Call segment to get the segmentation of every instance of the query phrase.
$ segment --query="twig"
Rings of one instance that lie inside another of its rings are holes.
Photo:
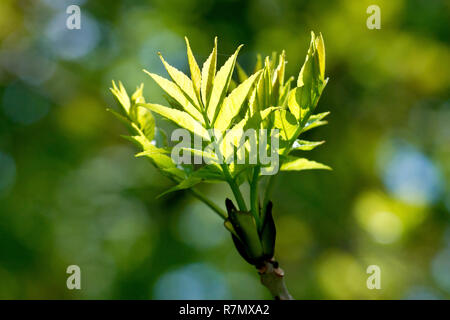
[[[260,274],[261,283],[269,289],[275,300],[294,300],[288,291],[284,281],[284,271],[278,266],[278,262],[272,259],[272,260],[264,262],[264,266],[258,269],[258,273]]]

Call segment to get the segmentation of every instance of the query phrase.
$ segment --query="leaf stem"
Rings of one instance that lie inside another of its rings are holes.
[[[223,164],[221,165],[228,183],[232,191],[237,203],[240,210],[243,211],[247,211],[247,207],[239,187],[236,182],[232,177],[227,165]]]
[[[292,145],[293,143],[297,138],[299,136],[311,114],[311,110],[308,110],[308,111],[305,116],[300,123],[292,137],[288,142],[288,146],[284,151],[282,154],[283,156],[288,155],[291,150]],[[266,211],[266,207],[269,201],[274,187],[276,176],[277,175],[271,175],[268,182],[267,183],[264,195],[263,205],[262,212],[263,218],[261,219],[264,219],[265,211]]]
[[[240,210],[243,211],[247,211],[246,204],[239,187],[236,182],[233,178],[226,163],[221,163],[221,167],[224,173],[226,179],[232,191]],[[222,156],[216,152],[220,149],[214,133],[212,135],[209,131],[211,130],[211,125],[209,119],[207,115],[205,106],[202,105],[202,115],[204,119],[205,126],[208,131],[210,138],[214,144],[215,151],[218,156]]]
[[[259,208],[258,187],[258,182],[260,170],[260,166],[255,166],[253,170],[253,174],[250,187],[250,194],[251,210],[257,224],[259,230],[261,227],[261,221],[259,213]]]

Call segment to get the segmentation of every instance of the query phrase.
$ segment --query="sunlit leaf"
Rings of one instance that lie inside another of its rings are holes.
[[[218,163],[219,161],[219,159],[216,154],[205,150],[201,150],[190,148],[182,148],[180,149],[191,153],[194,155],[196,155],[208,160],[208,161]]]
[[[288,141],[296,138],[295,135],[298,129],[299,125],[294,115],[285,109],[282,109],[275,112],[274,126],[280,130],[280,135],[283,140]]]
[[[139,128],[142,132],[149,140],[153,140],[155,133],[155,121],[150,111],[140,106],[137,106],[136,109],[137,109],[136,114],[136,123],[138,124]]]
[[[225,98],[223,106],[220,110],[216,120],[213,126],[219,130],[224,130],[230,127],[232,120],[237,116],[253,85],[256,79],[257,79],[261,72],[259,71],[240,84],[240,85],[231,92],[229,96]]]
[[[128,95],[122,83],[122,82],[119,81],[119,87],[117,87],[115,82],[113,80],[112,82],[113,88],[110,88],[110,90],[113,94],[116,99],[122,107],[126,115],[127,114],[128,115],[130,111],[130,100]]]
[[[157,113],[180,126],[201,137],[205,140],[210,141],[209,135],[206,129],[202,126],[200,122],[197,121],[186,112],[166,107],[161,105],[155,104],[144,104],[142,106],[156,113]]]
[[[185,111],[189,113],[190,115],[203,124],[204,124],[203,116],[202,115],[197,108],[193,106],[189,100],[177,85],[173,82],[160,76],[153,73],[147,72],[149,71],[144,70],[165,92],[181,106],[183,107]]]
[[[316,38],[315,43],[317,50],[318,57],[319,61],[320,74],[322,79],[324,79],[325,71],[325,50],[324,41],[321,33],[320,32],[319,37]]]
[[[203,65],[201,75],[201,93],[203,105],[206,107],[209,102],[216,71],[217,57],[217,36],[214,41],[214,46],[213,50]]]
[[[200,97],[201,83],[201,72],[199,67],[194,56],[190,47],[189,41],[187,37],[185,37],[185,38],[187,49],[188,60],[190,69],[192,82],[198,99]]]
[[[160,58],[164,65],[171,78],[179,87],[182,91],[189,99],[192,104],[198,108],[198,104],[197,97],[195,93],[193,84],[190,78],[188,77],[183,73],[167,63],[164,59],[161,54],[159,54]]]
[[[291,157],[289,156],[287,161],[282,164],[280,168],[281,171],[297,171],[315,169],[321,169],[330,170],[332,169],[328,166],[314,161],[309,160],[305,158],[301,158]]]
[[[202,182],[224,181],[224,177],[222,173],[214,166],[205,166],[195,171],[189,176],[178,184],[166,191],[159,195],[158,198],[172,192],[191,188],[196,185]]]
[[[302,140],[296,139],[298,140],[295,140],[292,146],[292,149],[295,150],[309,151],[320,145],[321,145],[326,141],[316,141],[318,142]]]
[[[331,112],[324,112],[322,113],[321,113],[310,116],[308,120],[304,126],[302,130],[302,132],[304,132],[323,125],[324,125],[328,123],[329,122],[321,120],[323,119]]]
[[[242,46],[242,45],[237,48],[234,54],[230,57],[220,69],[215,76],[212,90],[211,97],[207,106],[207,114],[209,119],[212,124],[216,116],[217,109],[223,100],[228,88],[231,79],[235,64],[237,56]]]

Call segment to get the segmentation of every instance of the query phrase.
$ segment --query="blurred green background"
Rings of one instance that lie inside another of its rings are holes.
[[[332,166],[333,172],[314,171],[279,175],[273,198],[278,235],[276,255],[286,272],[287,285],[296,299],[450,299],[450,93],[449,1],[440,0],[332,1],[268,0],[175,0],[133,1],[49,0],[29,1],[1,0],[0,5],[0,299],[30,299],[175,299],[179,298],[214,299],[270,298],[254,270],[239,257],[221,220],[205,206],[181,191],[159,199],[154,198],[172,184],[146,162],[133,156],[137,150],[120,136],[126,129],[104,109],[117,106],[108,89],[112,79],[123,81],[129,92],[143,81],[146,100],[162,102],[162,91],[140,70],[144,68],[166,76],[156,52],[161,51],[168,62],[188,73],[183,36],[187,35],[200,63],[208,57],[216,34],[219,38],[219,64],[240,44],[245,44],[238,61],[250,72],[258,51],[264,55],[287,49],[287,74],[297,76],[305,57],[311,30],[322,33],[326,43],[328,85],[318,106],[320,112],[330,110],[329,125],[310,131],[304,138],[328,142],[305,156]],[[73,263],[81,267],[82,290],[66,289],[66,268]],[[66,29],[66,7],[77,3],[81,8],[81,30]],[[381,290],[366,289],[366,267],[375,264],[381,267]],[[202,190],[221,205],[231,194],[225,184],[203,186]],[[373,3],[381,7],[381,30],[368,30],[366,8]]]

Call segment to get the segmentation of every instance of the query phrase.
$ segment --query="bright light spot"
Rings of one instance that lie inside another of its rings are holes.
[[[37,121],[44,117],[48,112],[50,108],[49,102],[43,97],[34,92],[27,87],[18,83],[14,83],[6,88],[2,99],[4,112],[8,118],[17,123],[28,125]]]
[[[66,25],[67,14],[63,13],[55,16],[48,24],[45,31],[46,36],[47,36],[50,48],[57,56],[63,59],[72,60],[80,58],[92,51],[97,45],[100,39],[100,31],[97,22],[84,11],[81,11],[81,29],[77,29],[69,30]]]
[[[168,299],[181,300],[189,299],[194,300],[219,299],[225,299],[230,297],[228,288],[222,275],[210,266],[205,264],[192,264],[164,274],[160,277],[155,285],[152,298],[164,300]]]
[[[382,211],[377,212],[368,217],[367,228],[376,241],[381,243],[386,244],[394,242],[400,238],[403,229],[401,220],[395,215],[390,212]]]
[[[354,213],[359,224],[363,229],[371,235],[374,240],[380,243],[385,244],[396,242],[406,233],[419,225],[424,219],[428,212],[422,207],[407,204],[401,201],[393,199],[380,192],[370,191],[361,194],[356,200],[354,208]]]
[[[337,251],[326,252],[319,260],[316,270],[319,284],[326,294],[326,298],[333,299],[347,299],[366,298],[371,292],[365,287],[367,276],[364,267],[352,256],[346,253]]]
[[[431,160],[412,146],[403,142],[395,141],[391,141],[382,145],[379,151],[379,166],[384,184],[391,194],[397,198],[407,203],[421,205],[435,202],[442,194],[443,186],[442,175],[440,171]]]

